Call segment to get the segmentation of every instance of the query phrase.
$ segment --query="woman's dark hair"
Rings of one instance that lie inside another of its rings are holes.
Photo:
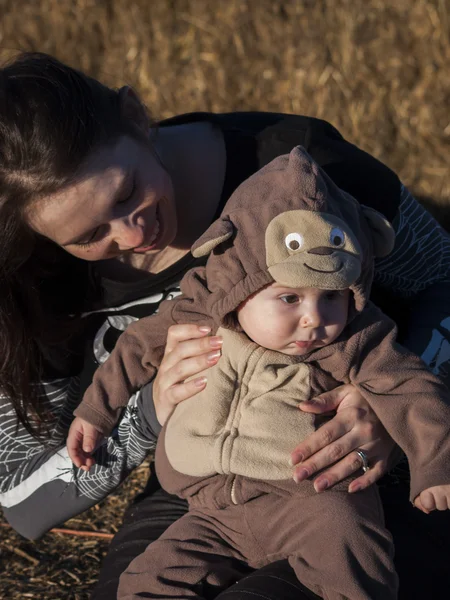
[[[89,289],[88,264],[69,255],[55,244],[39,236],[26,224],[25,211],[32,203],[60,190],[70,183],[91,152],[102,145],[113,142],[122,135],[135,135],[136,130],[131,121],[122,116],[118,92],[42,53],[24,53],[0,69],[0,394],[9,400],[17,414],[18,419],[31,434],[39,438],[48,434],[49,418],[40,399],[42,392],[39,383],[45,375],[52,353],[60,358],[71,353],[67,343],[71,329],[86,306]]]

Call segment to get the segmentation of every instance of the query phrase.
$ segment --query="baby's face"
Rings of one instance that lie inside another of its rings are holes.
[[[313,350],[330,344],[342,333],[347,321],[350,290],[335,291],[312,288],[290,288],[274,283],[259,291],[244,302],[238,309],[237,314],[240,325],[248,336],[260,346],[290,355],[305,355]]]

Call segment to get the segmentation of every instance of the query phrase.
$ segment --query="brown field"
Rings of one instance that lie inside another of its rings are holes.
[[[307,114],[330,120],[347,138],[387,163],[438,217],[446,228],[450,229],[450,150],[450,3],[446,0],[189,0],[0,0],[0,59],[7,59],[20,50],[45,51],[86,71],[114,87],[129,83],[142,95],[155,119],[189,111],[272,110]],[[26,542],[5,527],[0,527],[0,600],[35,598],[40,599],[87,599],[108,542],[51,533],[38,542]],[[143,469],[117,493],[92,510],[64,525],[71,528],[112,532],[119,526],[124,507],[146,478]]]

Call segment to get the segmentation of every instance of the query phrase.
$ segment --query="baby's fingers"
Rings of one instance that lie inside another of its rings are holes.
[[[95,464],[95,459],[89,454],[83,451],[81,447],[79,449],[71,453],[69,451],[69,456],[76,467],[84,471],[89,471],[91,467]]]
[[[427,490],[420,493],[418,498],[420,503],[420,509],[427,514],[432,511],[437,509],[437,507],[434,495],[431,491]],[[417,502],[417,497],[416,500]]]
[[[69,439],[68,441],[67,447],[68,449],[69,457],[77,468],[87,471],[95,464],[95,461],[91,455],[86,453],[83,449],[81,445],[81,439],[78,446],[72,445],[69,450]]]
[[[93,457],[91,456],[85,456],[84,459],[84,463],[80,468],[85,471],[89,471],[91,467],[95,464],[95,461]]]
[[[83,440],[82,448],[85,453],[88,454],[92,453],[95,449],[97,444],[100,437],[100,433],[94,428],[89,427],[85,427],[85,430]]]
[[[414,503],[416,507],[427,513],[436,510],[442,511],[450,509],[450,485],[440,485],[432,487],[421,492],[421,493],[416,499]]]
[[[69,457],[77,468],[81,468],[84,463],[84,453],[82,448],[83,440],[83,435],[81,431],[71,428],[67,440],[67,449]]]
[[[423,507],[419,494],[414,501],[414,506],[426,514],[427,514],[430,512]]]

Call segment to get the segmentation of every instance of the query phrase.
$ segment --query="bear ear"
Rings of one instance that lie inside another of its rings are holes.
[[[374,254],[375,257],[380,258],[387,256],[393,249],[395,242],[395,233],[391,224],[382,214],[375,210],[361,204],[362,211],[371,231]]]
[[[231,221],[226,217],[222,217],[214,222],[198,240],[194,244],[191,249],[192,255],[197,258],[210,254],[212,250],[233,236],[235,229]]]

